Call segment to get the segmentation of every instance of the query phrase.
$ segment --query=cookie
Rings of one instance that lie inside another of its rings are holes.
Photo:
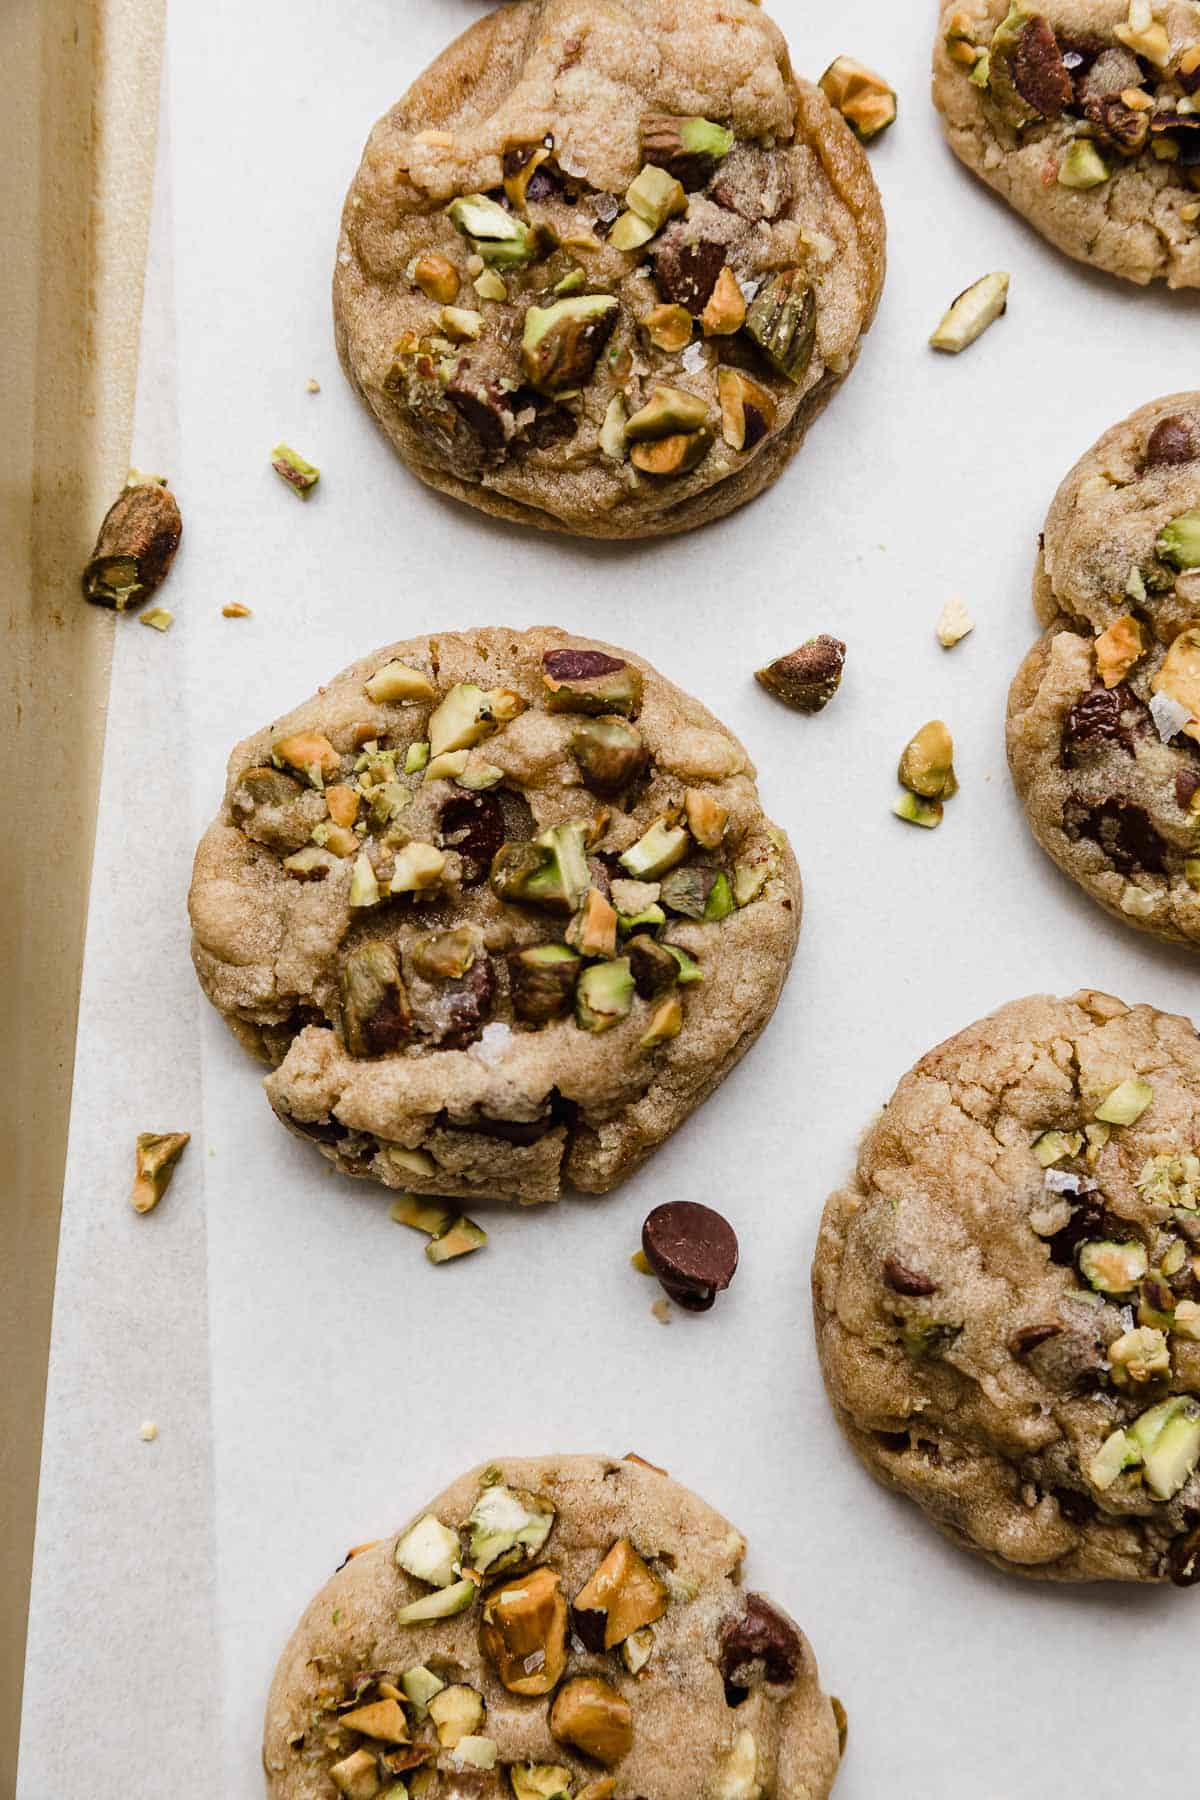
[[[1044,630],[1015,677],[1009,699],[1007,737],[1011,772],[1036,838],[1058,865],[1117,918],[1168,941],[1200,946],[1200,483],[1200,393],[1185,393],[1156,401],[1111,430],[1076,464],[1054,498],[1041,544],[1033,598]]]
[[[773,1602],[742,1587],[743,1537],[710,1507],[642,1460],[574,1456],[500,1461],[462,1477],[404,1531],[352,1553],[303,1616],[278,1666],[267,1707],[263,1757],[271,1800],[376,1800],[402,1779],[411,1800],[635,1800],[754,1800],[763,1794],[825,1800],[837,1771],[846,1715],[822,1693],[812,1650],[801,1631]]]
[[[830,1401],[853,1448],[882,1484],[913,1499],[948,1537],[1013,1573],[1060,1580],[1195,1581],[1200,1574],[1200,1256],[1200,1041],[1190,1021],[1089,990],[1065,999],[1034,997],[1010,1004],[932,1050],[906,1075],[862,1143],[855,1176],[826,1205],[812,1272],[817,1343]]]
[[[641,1163],[718,1084],[771,1017],[794,952],[802,913],[799,870],[783,836],[763,815],[745,749],[707,710],[634,655],[551,629],[489,629],[411,639],[357,662],[301,707],[241,744],[232,755],[223,807],[198,848],[190,897],[194,961],[203,989],[244,1043],[275,1065],[265,1088],[277,1114],[345,1172],[423,1193],[536,1202],[557,1198],[562,1184],[602,1193]]]
[[[1042,9],[996,0],[943,0],[934,57],[933,95],[954,153],[1046,238],[1075,259],[1142,285],[1161,279],[1174,289],[1200,286],[1200,229],[1196,213],[1196,173],[1200,166],[1200,121],[1192,97],[1200,87],[1200,5],[1175,0],[1054,0]]]
[[[679,532],[730,512],[774,481],[852,365],[876,310],[883,278],[885,230],[878,192],[861,147],[817,86],[793,76],[783,36],[752,0],[608,0],[523,0],[482,17],[442,54],[372,132],[344,210],[333,286],[337,341],[346,374],[406,464],[431,486],[514,523],[599,537],[632,538]]]

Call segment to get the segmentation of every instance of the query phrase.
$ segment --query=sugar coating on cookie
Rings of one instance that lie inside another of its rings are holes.
[[[1200,115],[1195,97],[1200,89],[1200,5],[1183,0],[1056,0],[1041,8],[994,0],[943,0],[935,48],[933,92],[953,152],[1050,241],[1076,259],[1140,284],[1163,279],[1171,288],[1200,286],[1200,217],[1196,179],[1200,164]]]
[[[1200,945],[1200,393],[1183,393],[1154,402],[1111,430],[1079,461],[1060,487],[1046,520],[1035,582],[1035,606],[1045,629],[1015,677],[1008,704],[1008,754],[1013,777],[1037,840],[1066,873],[1122,921],[1170,941]]]
[[[793,76],[783,36],[753,0],[611,0],[602,9],[580,0],[527,0],[491,11],[448,48],[373,130],[344,209],[333,289],[339,353],[351,381],[408,466],[433,486],[516,523],[597,536],[634,537],[681,531],[733,510],[775,479],[852,365],[877,305],[884,272],[884,224],[877,190],[861,146],[817,86]]]
[[[829,1397],[852,1447],[883,1484],[912,1498],[949,1537],[1011,1572],[1062,1580],[1192,1581],[1200,1577],[1200,1115],[1200,1041],[1190,1021],[1089,990],[1063,1000],[1037,996],[1010,1004],[929,1052],[903,1080],[862,1143],[855,1176],[827,1202],[812,1272],[817,1342]]]
[[[523,632],[494,628],[408,640],[365,658],[232,753],[223,808],[198,847],[190,897],[194,962],[204,990],[245,1044],[275,1065],[266,1089],[277,1114],[346,1172],[423,1193],[537,1202],[556,1198],[564,1182],[590,1192],[607,1191],[678,1126],[749,1047],[772,1013],[794,952],[802,912],[799,873],[785,838],[763,814],[744,747],[703,707],[633,654],[545,627]]]
[[[527,1800],[565,1795],[571,1800],[750,1800],[767,1794],[825,1800],[836,1776],[846,1716],[821,1690],[816,1662],[804,1634],[773,1601],[742,1586],[743,1536],[706,1504],[642,1460],[576,1456],[500,1460],[463,1476],[403,1531],[354,1553],[307,1609],[278,1665],[267,1708],[263,1757],[271,1800],[335,1800],[338,1793],[373,1800],[401,1778],[412,1800]]]

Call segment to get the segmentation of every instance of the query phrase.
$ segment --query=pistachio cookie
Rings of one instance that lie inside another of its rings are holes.
[[[933,95],[954,153],[1050,241],[1076,259],[1140,284],[1164,279],[1171,288],[1200,286],[1200,110],[1200,5],[1184,0],[1051,0],[1042,8],[999,0],[943,0],[934,61]]]
[[[414,1800],[751,1800],[826,1800],[838,1769],[846,1715],[822,1693],[813,1653],[802,1632],[773,1602],[741,1585],[744,1538],[711,1508],[641,1459],[574,1456],[502,1461],[462,1477],[400,1534],[355,1551],[308,1608],[279,1663],[266,1712],[264,1761],[271,1800],[368,1800],[402,1793]]]
[[[1076,465],[1057,492],[1043,533],[1034,590],[1036,612],[1046,629],[1023,663],[1010,690],[1007,749],[1014,780],[1037,840],[1059,866],[1116,917],[1168,941],[1200,947],[1200,393],[1174,395],[1141,409],[1105,435]]]
[[[1200,1041],[1190,1021],[1087,989],[1065,1000],[1038,996],[1010,1004],[932,1050],[906,1075],[861,1146],[855,1177],[827,1202],[812,1272],[817,1341],[830,1400],[852,1446],[879,1481],[916,1501],[946,1535],[1009,1571],[1043,1578],[1200,1581],[1200,1094]]]
[[[490,629],[412,639],[357,662],[301,707],[237,747],[230,761],[224,806],[198,848],[190,897],[194,960],[203,988],[242,1040],[276,1066],[265,1087],[278,1115],[346,1172],[427,1194],[549,1201],[566,1181],[587,1192],[605,1192],[648,1156],[718,1084],[771,1017],[794,952],[802,912],[798,868],[783,836],[763,815],[746,751],[710,713],[639,658],[551,629]]]
[[[884,272],[884,221],[865,153],[819,88],[793,75],[783,37],[753,0],[607,0],[523,0],[488,13],[452,44],[373,130],[344,210],[334,283],[337,342],[347,375],[405,462],[429,485],[512,522],[599,537],[632,538],[678,532],[730,512],[773,482],[852,365],[876,310]]]

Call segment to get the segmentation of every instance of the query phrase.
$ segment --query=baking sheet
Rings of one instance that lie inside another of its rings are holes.
[[[1024,827],[1003,764],[1006,683],[1034,633],[1028,588],[1036,535],[1057,479],[1102,429],[1147,398],[1194,382],[1194,300],[1122,289],[1061,260],[960,170],[943,148],[927,100],[927,10],[850,0],[814,21],[799,0],[774,6],[805,71],[850,51],[887,70],[901,92],[901,122],[872,154],[892,231],[890,285],[857,372],[774,492],[728,522],[676,543],[596,549],[498,526],[429,493],[400,470],[341,380],[330,343],[328,286],[339,205],[370,123],[480,7],[457,0],[331,8],[307,0],[173,9],[134,461],[170,469],[185,513],[185,542],[167,595],[178,622],[165,638],[124,621],[117,645],[81,1022],[48,1406],[19,1794],[257,1796],[260,1713],[273,1662],[295,1617],[350,1544],[387,1532],[469,1462],[500,1452],[638,1449],[726,1511],[751,1538],[749,1573],[801,1618],[851,1722],[839,1800],[894,1794],[974,1800],[1123,1791],[1113,1745],[1150,1746],[1156,1781],[1191,1778],[1191,1685],[1192,1604],[1178,1593],[1026,1586],[952,1551],[907,1506],[876,1489],[842,1444],[823,1400],[811,1339],[807,1267],[822,1199],[850,1166],[857,1132],[919,1053],[991,1007],[1025,992],[1093,985],[1176,1010],[1194,1010],[1195,964],[1110,922],[1045,862]],[[535,1213],[487,1210],[488,1251],[435,1272],[377,1191],[341,1180],[272,1121],[254,1070],[193,986],[183,909],[193,841],[218,803],[228,748],[366,649],[428,628],[546,620],[636,647],[717,710],[751,747],[768,807],[794,838],[809,892],[800,956],[774,1022],[716,1099],[619,1193]],[[739,1227],[744,1259],[734,1287],[711,1316],[659,1324],[628,1257],[650,1205],[684,1195],[717,1204]],[[937,834],[907,830],[889,816],[898,747],[933,714],[955,729],[962,791]],[[752,668],[820,628],[850,643],[843,693],[818,721],[787,714],[753,684]],[[953,294],[993,267],[1013,272],[1010,314],[961,360],[934,358],[924,340]],[[134,1132],[184,1127],[194,1140],[159,1212],[136,1219],[126,1203]],[[321,487],[303,510],[267,468],[280,436],[323,467]],[[966,597],[979,629],[947,656],[932,629],[950,594]],[[233,598],[255,609],[247,621],[220,617]]]

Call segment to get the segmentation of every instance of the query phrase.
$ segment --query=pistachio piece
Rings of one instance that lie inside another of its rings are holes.
[[[338,1720],[339,1727],[353,1730],[380,1741],[397,1744],[409,1742],[404,1714],[396,1698],[385,1697],[340,1714]]]
[[[436,1588],[447,1588],[460,1578],[461,1570],[461,1548],[458,1535],[447,1527],[433,1514],[425,1514],[400,1537],[395,1546],[394,1559],[399,1568]]]
[[[670,989],[680,978],[680,964],[669,948],[661,945],[649,936],[639,934],[630,938],[626,946],[626,953],[636,992],[641,999],[650,1000]]]
[[[600,716],[582,721],[571,734],[569,747],[578,765],[585,786],[593,793],[605,797],[618,794],[643,772],[647,758],[642,737],[635,727],[621,718]]]
[[[570,1770],[559,1765],[537,1764],[514,1764],[508,1769],[514,1800],[570,1800],[573,1777]]]
[[[775,425],[777,412],[774,400],[766,389],[739,370],[723,364],[718,372],[718,389],[722,418],[722,435],[727,445],[738,451],[748,451],[768,435]]]
[[[336,868],[339,859],[325,849],[314,844],[306,847],[284,859],[281,866],[289,876],[302,880],[320,880],[325,878],[332,869]]]
[[[957,788],[953,767],[953,741],[949,730],[941,720],[932,720],[923,726],[911,739],[902,754],[898,769],[898,780],[914,794],[929,800],[950,798]]]
[[[566,1683],[556,1696],[549,1718],[550,1731],[555,1738],[609,1768],[618,1763],[631,1751],[633,1739],[632,1712],[628,1704],[608,1682],[597,1676],[576,1677]]]
[[[670,943],[664,943],[661,947],[667,951],[676,962],[678,969],[677,979],[680,985],[685,985],[701,982],[703,978],[703,973],[698,963],[691,957],[689,953],[678,946]],[[735,882],[735,898],[739,905],[746,904],[738,896]]]
[[[1007,309],[1010,276],[1004,272],[996,272],[980,278],[954,300],[929,340],[933,349],[957,355],[977,340]]]
[[[417,741],[409,745],[405,755],[404,772],[408,774],[420,772],[427,766],[429,758],[429,743],[422,741]]]
[[[628,253],[637,251],[653,237],[657,228],[631,210],[621,214],[610,230],[607,242],[615,249]]]
[[[485,195],[473,194],[455,199],[446,210],[452,224],[469,243],[473,252],[489,267],[504,269],[520,269],[532,261],[536,251],[536,237],[530,226]]]
[[[1047,1168],[1064,1159],[1078,1155],[1083,1146],[1083,1135],[1078,1132],[1067,1133],[1056,1129],[1051,1129],[1042,1134],[1032,1146],[1035,1157],[1043,1168]]]
[[[451,1585],[435,1591],[401,1608],[395,1616],[395,1622],[402,1626],[417,1625],[456,1616],[465,1611],[472,1605],[479,1590],[475,1582],[464,1578]]]
[[[693,318],[686,308],[675,304],[663,303],[656,306],[638,322],[640,327],[652,345],[670,353],[679,353],[690,343],[693,329]]]
[[[796,710],[808,714],[820,713],[838,691],[845,663],[846,645],[827,633],[808,639],[798,648],[755,672],[755,678],[769,692]]]
[[[1027,13],[1015,4],[993,34],[986,77],[994,102],[1008,123],[1019,129],[1041,118],[1054,119],[1074,100],[1074,90],[1053,30],[1042,15]]]
[[[764,1791],[757,1779],[758,1754],[755,1740],[751,1732],[743,1729],[736,1734],[733,1744],[717,1765],[704,1791],[705,1800],[762,1800]]]
[[[139,1133],[136,1138],[135,1177],[130,1197],[133,1208],[139,1213],[149,1212],[158,1204],[168,1187],[179,1159],[190,1139],[190,1133]]]
[[[493,858],[490,875],[493,890],[501,900],[528,902],[574,912],[581,903],[591,884],[585,848],[585,826],[578,820],[550,829],[531,842],[504,843]]]
[[[681,117],[656,111],[643,118],[641,133],[641,151],[645,162],[665,171],[690,192],[705,187],[718,163],[732,150],[735,140],[733,132],[705,118],[693,116]]]
[[[174,614],[168,609],[160,607],[155,607],[141,614],[139,618],[139,624],[163,632],[167,631],[174,622]]]
[[[544,652],[542,660],[542,678],[547,691],[547,707],[550,712],[569,712],[599,715],[617,714],[633,718],[641,707],[643,679],[640,671],[632,664],[599,650],[579,648],[564,648]]]
[[[472,284],[475,292],[481,300],[499,302],[505,301],[509,295],[504,278],[496,270],[485,268],[475,279]]]
[[[646,1667],[653,1653],[655,1645],[655,1635],[651,1627],[645,1627],[631,1635],[621,1647],[622,1660],[630,1674],[637,1675]]]
[[[653,1048],[680,1035],[683,1024],[683,1009],[677,996],[671,995],[659,1003],[652,1014],[647,1031],[639,1041],[641,1048]]]
[[[1160,69],[1164,69],[1170,64],[1172,53],[1170,38],[1165,25],[1154,17],[1150,0],[1130,0],[1127,21],[1113,26],[1114,35],[1135,54]]]
[[[626,957],[587,966],[578,978],[575,994],[575,1013],[577,1025],[596,1034],[611,1029],[631,1011],[634,988],[629,962]]]
[[[357,790],[345,784],[335,784],[325,790],[325,799],[330,819],[338,826],[344,829],[352,828],[357,820],[360,803],[360,796]]]
[[[1140,1466],[1142,1459],[1141,1450],[1136,1441],[1123,1430],[1117,1430],[1108,1436],[1087,1467],[1088,1480],[1101,1492],[1107,1491],[1126,1469]]]
[[[936,631],[939,643],[946,649],[952,648],[975,629],[974,623],[964,602],[958,598],[951,598],[944,606],[939,616]]]
[[[314,842],[330,851],[341,860],[355,853],[359,845],[359,839],[353,832],[326,819],[316,825],[311,836]]]
[[[439,316],[440,329],[453,345],[476,341],[481,335],[484,323],[482,315],[478,311],[452,306],[444,306]]]
[[[126,487],[109,509],[102,522],[92,554],[82,575],[82,590],[86,600],[121,611],[137,605],[158,590],[169,574],[182,534],[182,520],[173,493],[156,481],[142,481]]]
[[[478,1224],[465,1216],[456,1217],[446,1229],[435,1234],[425,1248],[425,1256],[431,1263],[440,1264],[473,1252],[487,1246],[487,1234]]]
[[[560,1590],[560,1574],[543,1566],[526,1575],[521,1575],[493,1590],[485,1601],[480,1638],[482,1651],[492,1660],[502,1685],[510,1692],[526,1696],[539,1696],[551,1692],[562,1676],[567,1660],[567,1603]]]
[[[586,1631],[585,1642],[592,1636],[605,1651],[617,1648],[635,1632],[658,1621],[668,1609],[668,1589],[648,1566],[627,1537],[614,1544],[574,1600],[573,1609],[577,1625],[590,1614],[599,1614],[594,1633]]]
[[[721,872],[712,868],[689,867],[675,869],[664,877],[661,886],[661,903],[674,913],[699,920],[715,921],[725,917],[733,911],[733,898],[728,877]]]
[[[642,473],[662,477],[672,477],[688,473],[695,469],[708,453],[714,441],[714,433],[707,426],[693,432],[676,434],[650,442],[636,443],[630,455],[631,464]]]
[[[1120,1083],[1095,1110],[1094,1119],[1113,1125],[1127,1126],[1136,1123],[1152,1102],[1153,1090],[1150,1082],[1134,1076]]]
[[[653,823],[637,842],[624,852],[619,859],[621,866],[631,876],[639,880],[656,880],[684,858],[688,847],[688,832],[660,818]]]
[[[1146,632],[1138,620],[1129,613],[1116,619],[1095,641],[1097,669],[1105,688],[1110,689],[1119,685],[1149,648]]]
[[[392,1203],[389,1215],[393,1222],[400,1223],[431,1237],[443,1235],[454,1222],[454,1213],[435,1202],[424,1201],[413,1195],[404,1195]]]
[[[1125,1333],[1108,1347],[1108,1355],[1113,1381],[1119,1387],[1140,1386],[1170,1375],[1171,1363],[1167,1340],[1161,1328],[1137,1327]]]
[[[307,776],[314,786],[322,787],[325,781],[340,771],[340,757],[327,737],[314,731],[302,730],[277,740],[272,748],[272,756],[277,764],[285,765]]]
[[[581,967],[580,957],[565,945],[551,943],[531,947],[509,954],[508,961],[512,1005],[515,1016],[524,1023],[541,1025],[566,1016],[573,1009],[575,984]]]
[[[1138,1241],[1115,1242],[1109,1239],[1082,1243],[1078,1252],[1078,1265],[1081,1274],[1095,1292],[1121,1296],[1132,1291],[1148,1270],[1148,1259],[1144,1246]]]
[[[271,466],[284,482],[303,500],[308,498],[320,479],[320,470],[281,441],[270,452]]]
[[[376,939],[359,944],[348,954],[341,968],[340,983],[343,1035],[349,1055],[361,1060],[391,1053],[410,1038],[413,1018],[395,953],[389,943]]]
[[[403,846],[396,854],[390,888],[392,894],[416,893],[425,892],[440,884],[446,865],[446,858],[442,851],[427,843],[414,841]]]
[[[648,402],[627,421],[626,438],[632,442],[661,439],[678,434],[696,433],[708,424],[708,408],[706,402],[698,395],[669,386],[655,386]]]
[[[619,313],[619,302],[609,294],[591,294],[559,300],[547,308],[533,306],[526,312],[521,353],[521,367],[529,383],[541,393],[551,396],[578,388],[590,377],[597,360],[614,327]]]
[[[1184,1486],[1200,1460],[1200,1405],[1190,1396],[1175,1396],[1150,1409],[1135,1420],[1127,1435],[1140,1455],[1146,1484],[1158,1499],[1169,1500]]]
[[[619,392],[612,396],[607,407],[599,438],[601,451],[606,457],[619,462],[624,460],[627,447],[626,436],[627,410],[623,394]]]
[[[802,381],[811,362],[816,340],[816,304],[812,288],[801,270],[791,269],[776,273],[766,281],[750,305],[745,322],[745,331],[775,371],[794,384]]]
[[[729,810],[703,789],[687,789],[684,798],[684,811],[688,828],[693,838],[701,847],[712,850],[718,848],[723,838],[729,817]]]
[[[425,765],[422,786],[435,781],[457,779],[465,773],[470,759],[470,750],[462,750],[446,752],[434,757]]]
[[[527,1490],[512,1490],[501,1482],[482,1489],[467,1522],[472,1564],[480,1574],[497,1573],[520,1566],[538,1555],[548,1539],[556,1519],[556,1510],[549,1500]]]
[[[432,933],[418,939],[409,950],[410,963],[417,974],[430,981],[457,980],[466,975],[474,964],[483,947],[482,934],[477,927],[469,925],[450,930]]]
[[[1059,166],[1057,178],[1059,185],[1074,190],[1087,190],[1103,184],[1110,179],[1111,170],[1092,141],[1078,138],[1069,145]]]
[[[895,121],[898,111],[896,94],[882,77],[851,57],[839,55],[823,73],[818,84],[828,100],[847,122],[861,142],[868,142],[883,132]]]
[[[682,184],[664,169],[647,162],[626,192],[625,200],[627,208],[656,232],[673,216],[686,211],[687,201]]]
[[[464,1684],[454,1684],[442,1688],[428,1703],[427,1711],[435,1726],[439,1745],[451,1750],[459,1746],[462,1740],[476,1735],[484,1722],[485,1708],[483,1697],[473,1688]]]
[[[365,851],[360,851],[356,859],[348,899],[349,906],[356,909],[373,907],[380,902],[380,890],[373,866]]]
[[[581,907],[572,918],[566,930],[566,943],[588,958],[610,958],[616,955],[617,925],[617,913],[610,903],[598,889],[593,887],[588,890]]]
[[[382,1791],[375,1755],[363,1747],[330,1767],[329,1773],[335,1787],[345,1800],[376,1800]]]
[[[497,718],[492,705],[493,695],[473,683],[458,683],[451,689],[430,716],[428,726],[431,757],[436,758],[445,753],[473,747],[491,733],[497,726]]]
[[[711,294],[700,316],[702,329],[705,337],[731,335],[740,330],[745,321],[747,308],[745,298],[733,270],[726,264],[720,271]]]
[[[418,257],[411,267],[410,278],[426,297],[442,305],[451,305],[459,293],[460,277],[455,265],[442,255],[435,253],[427,253]]]
[[[893,803],[892,810],[896,816],[907,822],[929,829],[939,826],[943,818],[943,803],[939,800],[925,800],[910,792],[905,792]]]
[[[429,1701],[446,1685],[424,1665],[417,1665],[403,1673],[400,1679],[400,1685],[408,1702],[416,1709],[419,1717],[426,1716]]]
[[[1156,546],[1158,556],[1175,569],[1185,571],[1200,567],[1200,510],[1192,510],[1177,517],[1166,526],[1160,534]]]

